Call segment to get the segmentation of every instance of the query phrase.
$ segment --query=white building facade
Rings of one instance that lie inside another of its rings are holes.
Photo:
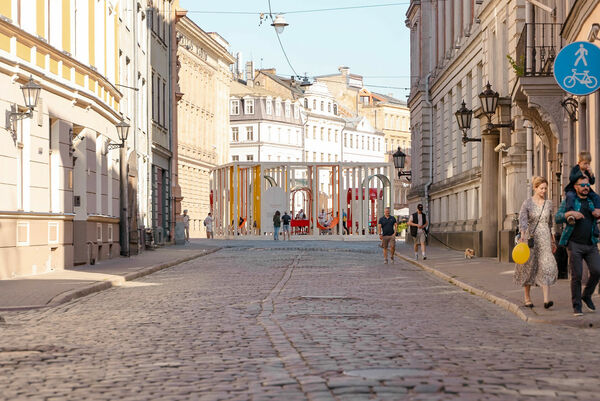
[[[230,161],[252,161],[293,162],[304,161],[303,156],[304,143],[303,132],[304,126],[302,122],[304,113],[301,103],[290,98],[282,97],[258,87],[248,86],[239,82],[234,82],[231,89],[230,106]]]

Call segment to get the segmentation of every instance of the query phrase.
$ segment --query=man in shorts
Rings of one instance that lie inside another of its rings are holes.
[[[292,218],[291,217],[286,211],[282,217],[281,218],[282,223],[283,227],[283,240],[285,240],[287,235],[287,239],[289,242],[290,238],[290,223]]]
[[[411,236],[413,237],[414,247],[414,256],[415,260],[418,260],[418,247],[420,243],[421,249],[423,260],[427,260],[426,253],[426,249],[425,245],[426,241],[426,230],[428,226],[427,216],[423,212],[423,204],[418,204],[417,208],[417,212],[413,213],[410,217],[408,223],[410,230]]]
[[[390,216],[390,208],[386,207],[384,210],[384,215],[379,220],[378,224],[378,228],[379,236],[381,240],[381,245],[383,249],[384,263],[388,264],[388,247],[390,247],[391,257],[392,264],[394,263],[395,247],[395,235],[397,228],[397,222],[394,216]]]

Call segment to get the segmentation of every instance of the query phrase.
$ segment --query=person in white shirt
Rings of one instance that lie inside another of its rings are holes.
[[[204,225],[206,228],[207,238],[211,239],[212,237],[213,239],[213,218],[211,213],[209,212],[207,217],[206,217],[204,221]]]
[[[426,254],[426,232],[428,225],[427,217],[423,212],[423,204],[418,204],[417,208],[417,212],[412,214],[408,222],[410,232],[414,242],[414,256],[415,260],[418,260],[418,247],[420,243],[421,248],[423,260],[427,259]]]
[[[188,244],[190,242],[189,239],[189,226],[190,218],[188,214],[187,215],[188,211],[187,209],[183,211],[183,219],[185,235],[185,240]]]

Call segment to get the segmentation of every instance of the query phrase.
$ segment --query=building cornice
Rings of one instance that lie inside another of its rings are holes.
[[[567,42],[572,41],[580,34],[583,26],[583,22],[591,15],[595,8],[599,6],[599,1],[591,1],[577,0],[571,8],[561,30],[561,35]]]
[[[227,49],[220,44],[191,20],[188,16],[184,16],[177,21],[176,27],[176,31],[188,37],[190,40],[195,41],[197,45],[201,45],[210,51],[215,58],[220,59],[224,59],[228,64],[232,64],[235,62],[235,58],[229,53]]]

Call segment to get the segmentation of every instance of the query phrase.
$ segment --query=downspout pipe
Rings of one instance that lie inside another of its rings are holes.
[[[433,182],[433,131],[434,127],[433,122],[433,106],[431,102],[430,95],[430,81],[431,73],[426,75],[425,86],[425,102],[429,109],[429,123],[430,127],[429,131],[430,135],[429,156],[429,179],[424,188],[426,205],[426,212],[431,220],[430,209],[429,205],[430,203],[430,197],[429,190]]]

